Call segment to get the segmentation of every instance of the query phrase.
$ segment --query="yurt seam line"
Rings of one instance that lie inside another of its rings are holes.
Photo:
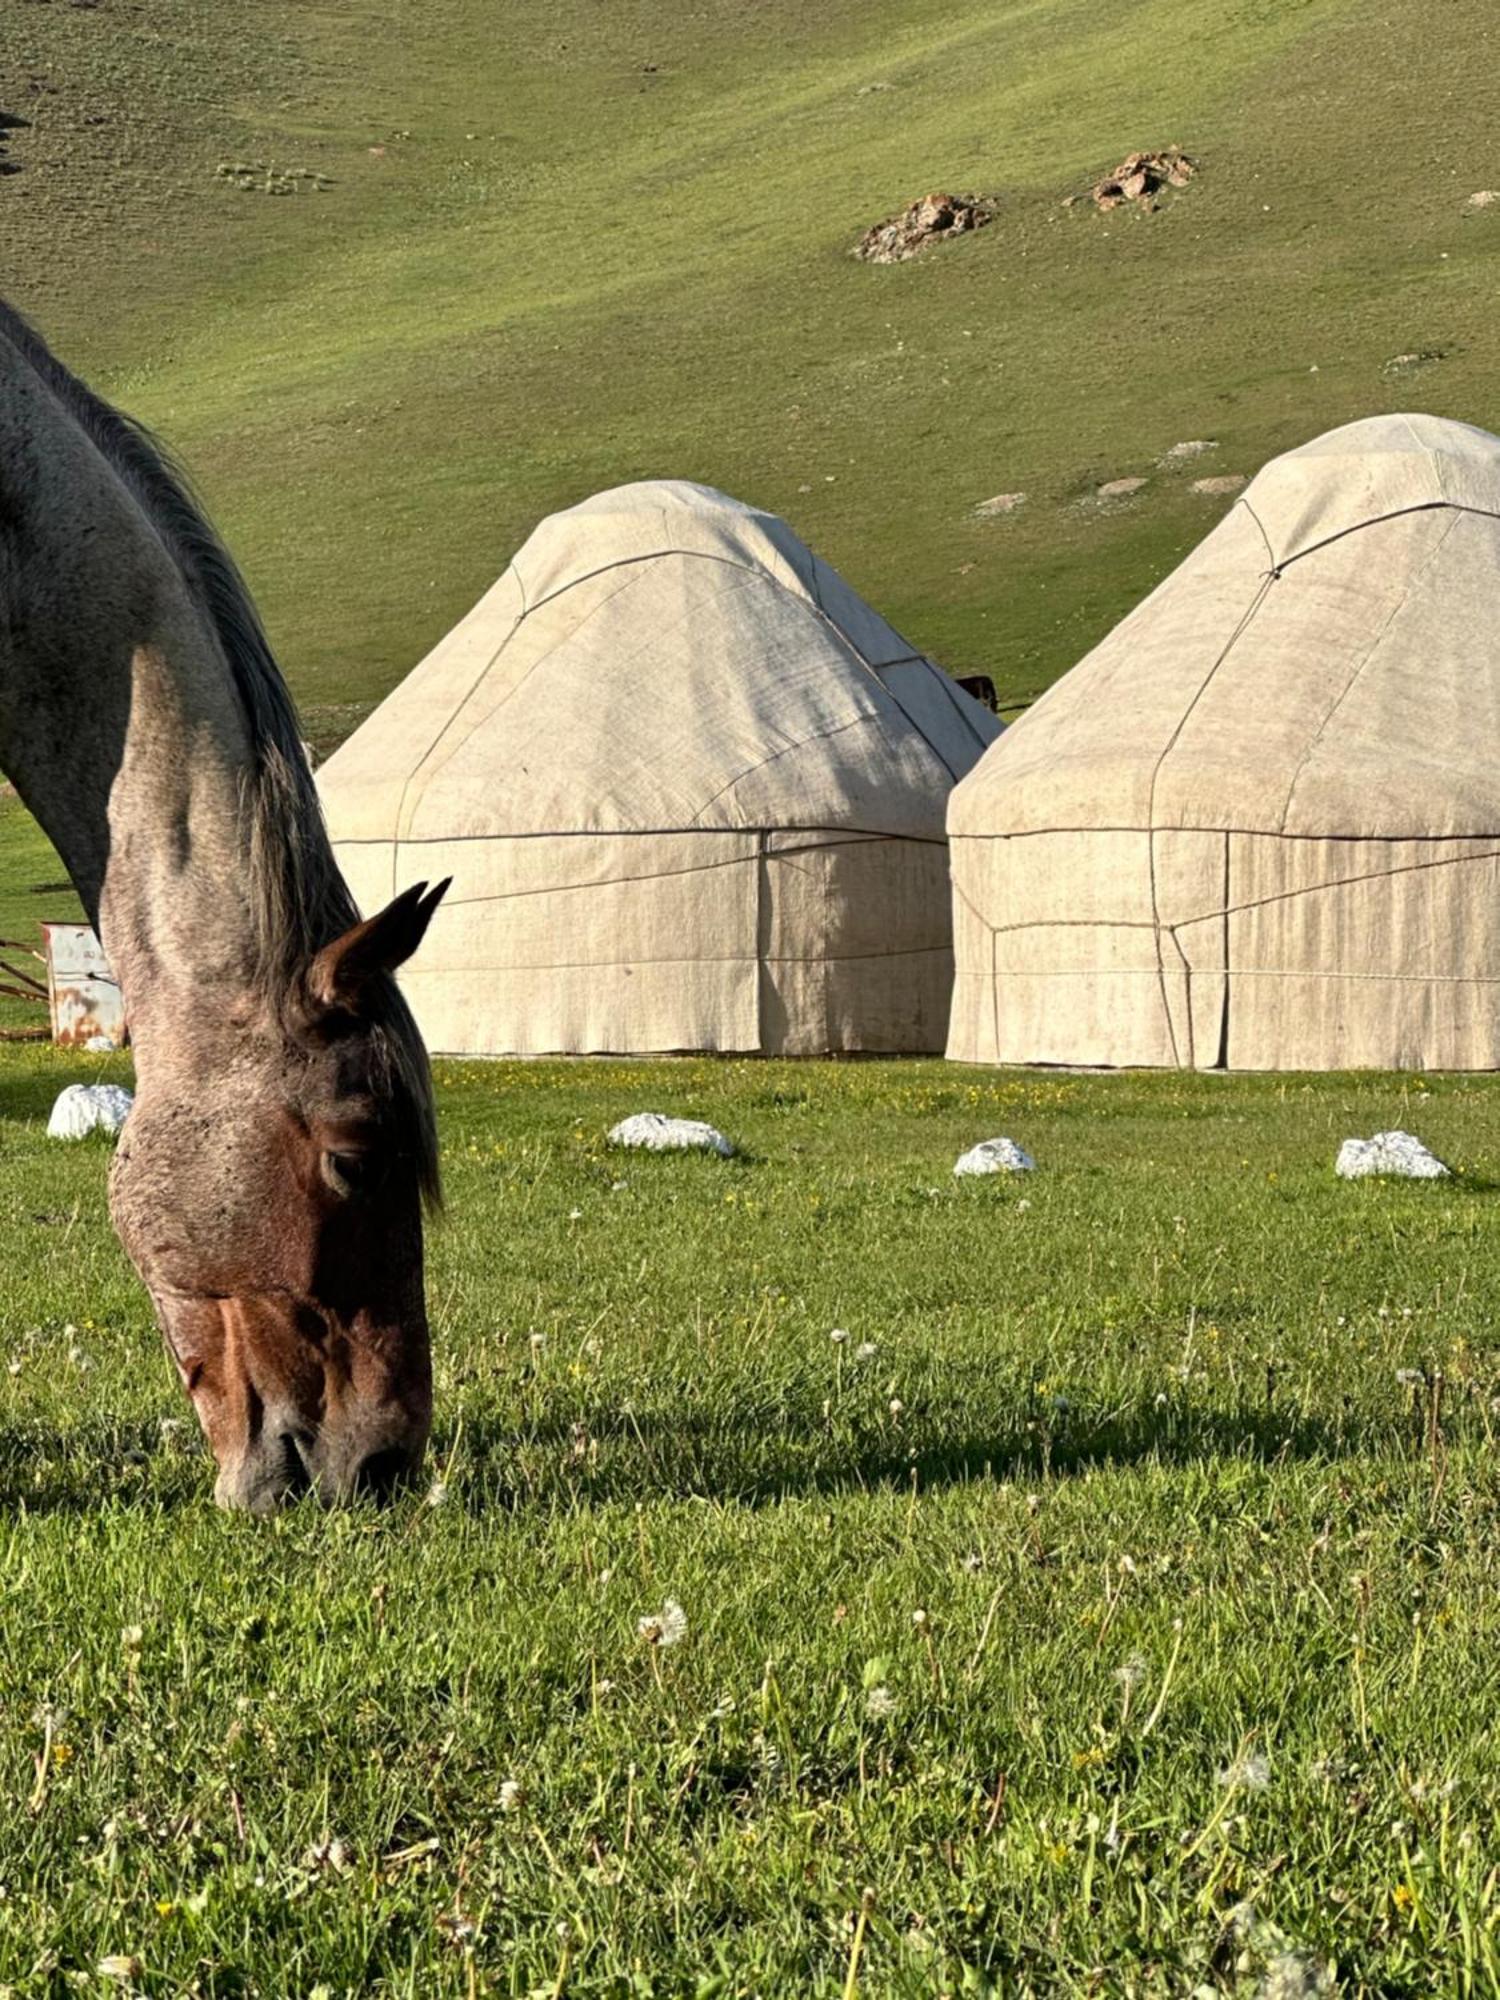
[[[512,562],[504,574],[514,576],[521,600],[522,610],[505,635],[497,641],[457,705],[449,714],[406,775],[396,807],[392,834],[393,856],[393,876],[396,866],[396,850],[402,838],[401,829],[407,817],[407,798],[423,767],[436,751],[444,737],[482,684],[525,615],[525,584]],[[430,658],[446,641],[441,639],[425,658]]]
[[[1157,870],[1156,837],[1158,830],[1155,810],[1157,789],[1163,767],[1185,728],[1188,720],[1237,642],[1248,628],[1265,599],[1276,576],[1274,571],[1262,579],[1252,600],[1175,724],[1152,768],[1147,810],[1149,823],[1149,883],[1156,942],[1161,1004],[1175,1066],[1181,1067],[1181,1055],[1167,989],[1166,971],[1161,944],[1161,920]]]
[[[1233,977],[1297,980],[1316,984],[1331,981],[1413,985],[1411,986],[1500,987],[1500,975],[1426,973],[1405,973],[1397,971],[1362,972],[1325,968],[1247,966],[1236,968]],[[1148,966],[1102,968],[1095,965],[1071,967],[1005,967],[1006,979],[1041,979],[1052,980],[1086,978],[1104,981],[1155,979],[1155,968]],[[979,975],[961,972],[955,977],[968,980]]]
[[[1342,842],[1354,845],[1430,844],[1500,839],[1500,828],[1482,832],[1452,833],[1411,832],[1395,833],[1277,831],[1264,826],[1191,823],[1154,830],[1187,833],[1222,833],[1248,838],[1291,842],[1328,843]],[[1147,823],[1052,826],[983,833],[961,832],[948,835],[948,846],[957,841],[991,842],[1079,835],[1150,834],[1153,830]],[[342,840],[337,844],[381,844],[381,838],[371,837],[360,842]],[[920,836],[888,836],[914,839]]]
[[[415,811],[433,778],[465,748],[477,731],[509,704],[535,673],[620,595],[639,580],[633,575],[593,606],[582,620],[531,662],[520,679],[511,684],[486,715],[473,721],[450,745],[440,765],[427,769],[450,732],[455,731],[462,717],[507,647],[511,644],[529,613],[524,609],[484,665],[406,780],[398,810],[396,840],[405,838],[400,829],[407,818],[406,803],[408,795],[421,778],[421,785],[411,807]],[[607,568],[593,574],[608,574]]]
[[[702,815],[713,807],[718,801],[752,776],[787,757],[798,753],[814,743],[827,741],[856,729],[877,725],[883,727],[887,719],[876,713],[858,716],[800,738],[739,771],[706,800],[699,808],[687,830],[698,831]]]
[[[1472,514],[1486,519],[1500,520],[1500,509],[1483,508],[1468,502],[1442,498],[1418,502],[1352,523],[1280,559],[1273,573],[1278,577],[1288,568],[1368,527],[1379,525],[1417,513],[1448,510],[1458,514]]]
[[[566,970],[597,971],[653,966],[738,965],[782,965],[859,964],[906,958],[924,958],[951,952],[951,944],[943,943],[863,952],[822,952],[807,954],[744,952],[732,953],[642,956],[537,962],[524,964],[509,963],[503,966],[446,964],[439,970],[426,976],[442,978],[457,974],[462,976],[505,977]],[[402,975],[407,981],[419,981],[424,974],[419,964]]]
[[[933,846],[947,846],[947,838],[856,826],[811,825],[807,827],[750,823],[740,826],[656,826],[613,829],[562,828],[553,830],[539,829],[499,833],[411,835],[401,838],[400,846],[445,846],[479,842],[516,842],[536,840],[632,840],[663,837],[693,837],[746,838],[764,834],[829,834],[850,842],[898,840]],[[387,835],[339,836],[334,844],[338,847],[384,846],[391,837]],[[775,852],[792,853],[804,850],[789,847]]]
[[[1398,600],[1390,606],[1380,625],[1305,747],[1292,773],[1275,833],[1281,834],[1285,832],[1296,788],[1329,728],[1412,596],[1416,585],[1435,561],[1456,527],[1458,516],[1456,510]]]
[[[1482,853],[1444,857],[1305,885],[1237,903],[1230,903],[1159,926],[1156,920],[1102,917],[1070,919],[1054,918],[1030,920],[1012,924],[991,925],[955,884],[955,893],[993,936],[1012,935],[1034,930],[1131,930],[1154,931],[1160,927],[1175,932],[1248,912],[1369,883],[1387,882],[1412,874],[1500,859],[1500,848],[1486,848]]]

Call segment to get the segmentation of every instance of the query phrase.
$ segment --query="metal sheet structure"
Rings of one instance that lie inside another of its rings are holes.
[[[95,933],[85,923],[43,923],[45,946],[49,1009],[54,1043],[81,1047],[96,1037],[106,1037],[119,1048],[126,1043],[127,1030],[123,996]]]

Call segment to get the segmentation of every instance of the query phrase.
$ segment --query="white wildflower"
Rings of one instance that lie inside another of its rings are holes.
[[[1417,1387],[1422,1385],[1425,1379],[1422,1370],[1413,1368],[1402,1368],[1395,1371],[1395,1378],[1399,1385],[1410,1387]]]
[[[122,1647],[127,1651],[137,1651],[142,1647],[144,1635],[143,1628],[139,1623],[122,1628],[121,1637]]]
[[[1256,2000],[1315,2000],[1333,1990],[1328,1970],[1312,1958],[1296,1951],[1280,1951],[1268,1961],[1262,1978],[1256,1990]]]
[[[440,1507],[447,1502],[449,1495],[448,1482],[439,1476],[432,1481],[427,1494],[427,1504],[432,1507]]]
[[[1270,1784],[1271,1774],[1269,1761],[1263,1754],[1243,1754],[1218,1774],[1218,1781],[1222,1786],[1253,1791],[1264,1790]]]
[[[1114,1678],[1125,1690],[1132,1690],[1144,1680],[1148,1670],[1146,1661],[1139,1655],[1133,1655],[1114,1670]]]
[[[898,1420],[903,1415],[905,1406],[899,1398],[891,1397],[888,1407],[891,1417]]]
[[[568,1220],[575,1221],[582,1219],[583,1213],[582,1208],[574,1207],[569,1212]]]
[[[912,1612],[912,1623],[919,1631],[928,1624],[928,1614],[926,1610],[919,1607]]]
[[[523,1785],[516,1779],[508,1779],[502,1782],[499,1791],[499,1805],[502,1813],[510,1814],[519,1811],[525,1800],[525,1791]]]
[[[638,1634],[649,1645],[665,1649],[677,1645],[686,1635],[688,1623],[684,1610],[675,1599],[667,1598],[660,1612],[643,1616],[638,1621]]]
[[[838,1345],[846,1343],[850,1337],[846,1329],[836,1327],[831,1330],[829,1337],[832,1342]]]
[[[890,1718],[896,1712],[897,1702],[889,1687],[884,1684],[879,1684],[871,1688],[866,1697],[865,1707],[867,1716],[874,1721],[882,1721]]]
[[[963,1559],[963,1568],[970,1574],[978,1573],[984,1569],[984,1557],[977,1551],[972,1551]]]
[[[869,1341],[861,1342],[855,1351],[855,1360],[862,1362],[872,1359],[877,1353],[876,1343]]]

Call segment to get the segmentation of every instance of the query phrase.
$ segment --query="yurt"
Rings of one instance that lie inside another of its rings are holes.
[[[1500,439],[1455,421],[1393,414],[1344,426],[1266,465],[1213,532],[1128,618],[1014,725],[952,794],[949,823],[955,902],[956,983],[948,1055],[963,1061],[1293,1070],[1356,1067],[1487,1069],[1500,1066]]]
[[[414,879],[453,876],[453,885],[404,984],[431,1048],[452,1053],[740,1051],[791,1054],[942,1049],[953,980],[945,815],[949,793],[1000,730],[993,716],[905,642],[777,519],[698,484],[650,481],[605,492],[542,523],[491,589],[325,765],[319,781],[338,859],[361,906],[371,910]]]

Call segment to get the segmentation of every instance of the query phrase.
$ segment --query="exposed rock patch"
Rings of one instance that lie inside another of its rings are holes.
[[[1190,490],[1198,494],[1213,496],[1229,495],[1239,491],[1247,484],[1246,475],[1227,474],[1207,477],[1192,482]]]
[[[1335,1173],[1342,1178],[1385,1176],[1424,1179],[1448,1178],[1451,1170],[1414,1136],[1399,1129],[1376,1134],[1368,1140],[1350,1138],[1343,1142],[1336,1160]]]
[[[930,243],[978,229],[994,219],[995,205],[989,197],[936,192],[921,197],[902,210],[867,230],[856,245],[854,254],[863,260],[884,263],[903,261],[917,255]]]
[[[1478,191],[1469,196],[1465,205],[1472,210],[1480,210],[1500,204],[1500,190],[1487,189]]]
[[[735,1147],[722,1133],[704,1121],[675,1118],[656,1112],[645,1112],[628,1117],[617,1124],[608,1135],[610,1144],[654,1151],[700,1150],[712,1152],[726,1158],[734,1156]]]
[[[1420,349],[1401,353],[1389,358],[1383,365],[1383,374],[1399,376],[1410,374],[1435,364],[1446,358],[1446,351],[1438,349]]]
[[[220,161],[215,169],[215,176],[228,182],[240,191],[274,195],[289,195],[324,192],[333,185],[331,177],[318,170],[302,167],[281,168],[262,162]]]
[[[1179,442],[1170,447],[1162,456],[1160,464],[1165,467],[1192,460],[1216,449],[1217,440],[1193,439]]]
[[[1146,486],[1147,480],[1141,476],[1128,476],[1109,481],[1096,488],[1096,497],[1103,500],[1111,500],[1129,498]]]
[[[1110,173],[1097,182],[1091,191],[1091,198],[1098,209],[1105,212],[1129,202],[1147,210],[1155,209],[1159,192],[1168,187],[1184,187],[1197,171],[1196,163],[1177,145],[1157,151],[1131,153]]]
[[[1024,492],[998,494],[978,504],[974,510],[976,515],[984,518],[1007,515],[1016,511],[1026,503],[1027,496]]]
[[[117,1134],[125,1122],[133,1101],[132,1092],[116,1085],[79,1085],[67,1086],[56,1099],[48,1124],[48,1137],[67,1140],[81,1139],[96,1130]]]
[[[1009,1137],[998,1137],[981,1142],[959,1157],[953,1169],[954,1176],[964,1177],[1031,1171],[1035,1169],[1035,1160]]]

